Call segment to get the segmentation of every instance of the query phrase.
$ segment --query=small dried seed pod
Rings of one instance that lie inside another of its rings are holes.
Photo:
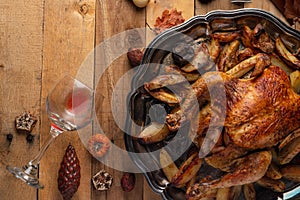
[[[134,173],[131,173],[125,172],[122,177],[121,180],[121,186],[123,190],[123,191],[128,192],[132,191],[134,189],[136,178]]]
[[[16,117],[15,120],[15,127],[18,133],[27,133],[27,134],[31,133],[36,124],[37,120],[37,118],[29,113],[28,112],[24,112],[23,114]]]
[[[92,181],[95,188],[96,189],[100,191],[102,191],[109,190],[113,182],[113,180],[112,175],[107,172],[104,170],[100,170],[99,172],[92,177]]]
[[[35,136],[31,134],[28,134],[26,138],[26,140],[28,143],[32,143],[34,140],[34,138]]]
[[[13,135],[10,133],[9,132],[6,136],[6,140],[10,143],[11,143],[13,139]]]
[[[80,163],[78,158],[74,147],[70,144],[67,148],[59,169],[57,183],[58,181],[58,188],[64,200],[71,200],[73,196],[77,191],[80,185],[81,174],[80,171]]]

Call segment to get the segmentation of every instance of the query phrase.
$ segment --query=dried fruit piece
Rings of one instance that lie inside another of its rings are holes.
[[[105,171],[105,170],[101,170],[93,176],[92,179],[93,184],[96,189],[101,191],[108,190],[109,190],[113,182],[113,180],[112,175]]]
[[[127,53],[127,57],[131,66],[134,67],[135,67],[141,64],[142,59],[144,54],[141,49],[135,48],[129,48],[128,52]]]
[[[90,139],[88,143],[88,147],[90,152],[94,157],[99,158],[106,154],[106,153],[110,147],[110,142],[109,138],[108,138],[103,134],[94,134]]]
[[[182,15],[182,13],[181,11],[177,11],[177,9],[173,9],[170,11],[166,9],[166,10],[163,11],[161,19],[159,16],[156,20],[156,22],[154,26],[155,27],[155,31],[157,34],[162,32],[167,29],[177,25],[183,23],[185,20]]]
[[[67,148],[65,154],[61,163],[61,166],[59,170],[58,179],[58,188],[63,197],[64,200],[70,200],[76,192],[77,191],[80,184],[80,177],[81,179],[80,170],[80,163],[77,156],[76,152],[73,146],[70,144]]]
[[[36,124],[37,120],[37,118],[29,113],[25,111],[22,115],[17,116],[15,119],[15,127],[18,133],[31,133]]]
[[[122,177],[121,180],[121,186],[123,190],[123,191],[128,192],[132,191],[134,189],[136,178],[134,173],[131,173],[125,172]]]

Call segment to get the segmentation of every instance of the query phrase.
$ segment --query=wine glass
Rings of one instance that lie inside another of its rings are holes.
[[[21,168],[8,166],[6,167],[8,171],[15,175],[15,177],[20,179],[25,182],[29,185],[36,188],[41,189],[44,187],[39,181],[37,174],[38,170],[38,166],[42,157],[50,145],[54,141],[57,136],[66,131],[72,131],[77,130],[85,126],[92,121],[93,97],[93,91],[83,83],[66,74],[52,90],[48,95],[46,101],[46,110],[51,123],[49,135],[47,140],[42,147],[39,153],[26,165]]]

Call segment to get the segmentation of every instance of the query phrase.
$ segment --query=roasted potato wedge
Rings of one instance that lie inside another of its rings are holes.
[[[181,165],[177,173],[173,177],[171,182],[174,186],[179,188],[182,187],[189,181],[194,177],[200,168],[202,164],[202,159],[199,158],[197,152],[195,152]]]
[[[165,175],[170,182],[172,179],[177,173],[179,169],[178,168],[173,161],[171,157],[165,149],[163,147],[160,152],[160,164]]]
[[[154,79],[147,83],[145,83],[144,87],[147,91],[151,91],[157,89],[158,89],[172,85],[182,83],[187,81],[182,75],[176,74],[170,74],[166,75],[161,75],[154,78]]]
[[[191,180],[187,182],[185,186],[187,187],[185,188],[188,188],[192,186],[196,183],[197,179],[197,178],[196,174]]]
[[[243,192],[245,199],[246,200],[255,200],[256,198],[256,192],[253,184],[251,183],[249,184],[247,184],[243,185]]]
[[[276,54],[272,53],[273,54],[269,54],[271,61],[271,65],[274,65],[279,67],[284,70],[287,74],[288,75],[293,72],[293,69],[292,69],[285,64],[284,61],[281,60]]]
[[[252,49],[253,47],[252,42],[253,34],[254,36],[253,32],[249,26],[243,26],[242,33],[242,38],[241,36],[242,43],[243,43],[245,47],[250,48]]]
[[[166,103],[169,104],[173,105],[175,104],[179,104],[180,100],[178,96],[171,92],[169,92],[169,91],[162,88],[160,89],[149,91],[148,92],[152,97],[156,99]]]
[[[265,67],[270,65],[271,63],[270,59],[268,55],[263,53],[259,53],[241,62],[235,66],[231,69],[226,72],[228,74],[238,78],[242,76],[252,69],[254,66],[255,68],[254,73],[259,74],[259,72],[262,72]],[[256,71],[258,72],[255,72]]]
[[[282,181],[278,180],[275,180],[265,176],[263,177],[259,180],[257,181],[257,185],[258,184],[263,187],[270,189],[276,192],[283,192],[285,189],[285,185]]]
[[[209,53],[212,60],[215,61],[216,61],[221,51],[221,49],[222,49],[220,44],[218,40],[213,38],[212,38],[208,46]]]
[[[242,191],[242,186],[233,186],[235,187],[225,188],[219,188],[217,192],[216,200],[235,200],[239,199],[240,196]]]
[[[281,174],[282,172],[283,177],[289,180],[295,181],[296,182],[300,182],[300,166],[296,165],[288,165],[286,166],[281,169]]]
[[[297,70],[295,71],[290,74],[290,78],[291,84],[293,88],[296,93],[300,93],[300,71]]]
[[[272,179],[277,180],[281,179],[282,177],[282,175],[278,166],[273,162],[272,162],[269,167],[266,173],[266,176]]]
[[[196,72],[189,73],[185,72],[178,67],[174,65],[169,65],[164,68],[166,73],[175,74],[181,75],[185,77],[187,81],[192,82],[196,81],[200,76],[200,74]]]
[[[181,70],[187,73],[190,73],[196,71],[198,68],[194,65],[190,63],[181,68]]]
[[[282,57],[283,57],[288,64],[295,69],[300,69],[300,60],[291,53],[285,46],[280,37],[278,37],[277,36],[275,45],[276,47],[277,53]]]
[[[225,46],[221,52],[218,61],[218,70],[221,71],[227,71],[233,67],[238,63],[237,54],[238,49],[240,44],[239,40],[235,40],[230,43],[226,45]]]
[[[300,137],[297,137],[289,143],[279,151],[278,158],[281,165],[286,164],[290,162],[300,151]]]
[[[298,137],[300,136],[300,128],[298,129],[297,129],[291,133],[281,142],[279,146],[279,150],[280,150],[293,140]]]
[[[139,141],[140,141],[144,144],[149,144],[159,142],[163,140],[170,132],[167,126],[168,125],[158,123],[156,122],[152,122],[152,123],[142,130],[138,136]]]

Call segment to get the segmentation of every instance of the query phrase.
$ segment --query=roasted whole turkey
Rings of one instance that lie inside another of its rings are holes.
[[[300,91],[299,54],[288,50],[280,36],[273,38],[265,30],[263,24],[258,24],[251,28],[247,26],[227,30],[223,32],[215,32],[184,44],[185,50],[190,49],[189,59],[185,59],[187,52],[180,52],[181,48],[177,48],[176,54],[172,53],[165,58],[168,64],[162,67],[158,76],[145,83],[143,87],[147,93],[155,99],[169,106],[173,110],[167,113],[165,123],[158,126],[153,123],[140,133],[141,141],[147,136],[146,131],[157,137],[147,142],[149,144],[160,142],[165,138],[175,134],[180,128],[190,126],[188,135],[192,143],[189,153],[190,157],[179,166],[167,163],[171,158],[165,149],[160,157],[162,168],[168,180],[173,186],[186,190],[186,199],[217,199],[221,196],[226,196],[230,199],[238,199],[240,192],[247,199],[256,199],[255,189],[256,185],[282,193],[285,189],[285,180],[300,181],[300,170],[294,172],[290,170],[300,168],[299,156],[300,148],[300,95],[296,92]],[[207,166],[211,167],[218,174],[214,177],[197,173]],[[169,131],[163,131],[167,134],[159,134],[161,130],[156,130],[157,127],[168,127]],[[195,148],[199,156],[195,158]],[[289,175],[293,173],[293,178]],[[176,62],[172,59],[176,58]]]

